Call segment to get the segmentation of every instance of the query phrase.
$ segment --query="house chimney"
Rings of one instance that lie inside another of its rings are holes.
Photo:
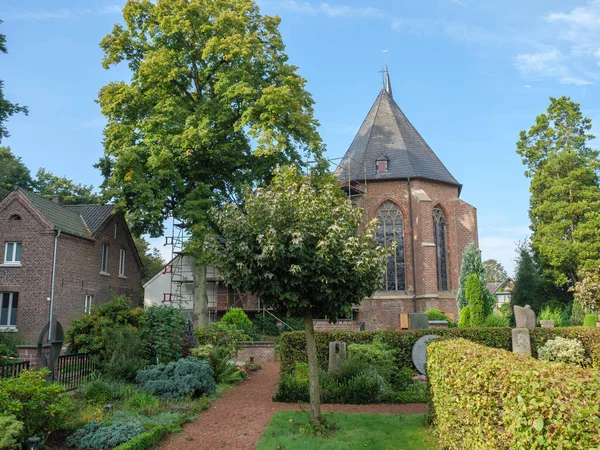
[[[57,194],[53,194],[52,197],[52,202],[62,205],[63,203],[63,197]]]

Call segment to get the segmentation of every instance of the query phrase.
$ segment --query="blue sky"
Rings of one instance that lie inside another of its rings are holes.
[[[381,87],[380,66],[388,62],[395,100],[454,176],[464,185],[461,197],[478,209],[480,245],[484,258],[497,258],[512,273],[515,242],[528,236],[528,180],[514,147],[520,130],[529,128],[548,105],[548,97],[566,95],[581,103],[584,113],[594,121],[596,134],[600,134],[600,1],[509,0],[333,1],[260,0],[259,4],[264,14],[277,14],[283,19],[280,27],[291,62],[298,66],[316,102],[315,110],[330,159],[343,156]],[[95,101],[99,89],[110,81],[129,78],[124,66],[107,71],[101,68],[102,55],[98,43],[121,18],[122,0],[38,1],[3,0],[0,6],[1,32],[7,35],[9,54],[0,56],[0,79],[5,80],[5,96],[30,108],[30,116],[16,116],[7,123],[12,136],[3,141],[35,172],[39,166],[84,184],[100,185],[100,173],[91,166],[102,156],[102,131],[104,120]]]

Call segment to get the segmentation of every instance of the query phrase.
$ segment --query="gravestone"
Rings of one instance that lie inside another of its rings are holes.
[[[529,330],[528,328],[512,328],[512,346],[513,352],[531,356],[531,346]]]
[[[328,371],[329,373],[334,372],[340,369],[344,362],[347,358],[347,346],[346,342],[340,341],[333,341],[329,343],[329,360]]]
[[[524,306],[526,307],[514,306],[514,313],[516,325],[515,329],[516,328],[536,328],[536,316],[534,312],[529,305]]]
[[[555,322],[554,320],[540,320],[540,326],[543,328],[554,328]]]
[[[426,313],[410,313],[409,316],[409,329],[425,329],[429,328],[428,317]]]
[[[435,339],[440,336],[434,335],[426,335],[417,340],[414,345],[412,351],[412,359],[413,363],[416,368],[422,375],[426,374],[425,370],[426,366],[427,356],[427,345],[430,341]]]

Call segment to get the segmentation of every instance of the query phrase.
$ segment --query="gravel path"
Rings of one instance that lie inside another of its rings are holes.
[[[252,450],[266,428],[273,413],[283,410],[298,410],[300,405],[273,402],[272,398],[276,391],[279,378],[279,363],[263,363],[261,369],[251,374],[243,383],[228,391],[213,403],[211,408],[201,413],[197,419],[185,425],[181,433],[170,436],[157,447],[162,450],[182,450],[186,449],[203,450],[216,450],[220,449],[237,450]],[[373,405],[322,405],[322,410],[355,413],[425,413],[426,404],[409,404],[393,405],[375,404]]]

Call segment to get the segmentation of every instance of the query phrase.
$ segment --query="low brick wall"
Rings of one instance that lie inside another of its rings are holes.
[[[275,361],[275,342],[261,341],[263,342],[250,342],[242,344],[237,353],[236,359],[239,361],[250,361],[252,357],[254,362],[271,362]]]
[[[358,327],[353,320],[348,319],[338,320],[334,325],[327,320],[319,319],[313,320],[314,326],[315,331],[324,331],[328,330],[341,329],[351,331],[357,331]]]
[[[448,322],[444,320],[437,320],[433,321],[428,321],[429,328],[448,328]]]
[[[39,359],[38,354],[37,345],[19,345],[17,347],[19,358],[20,359],[25,361],[29,361],[30,365],[30,369],[36,370],[41,367],[41,363]],[[50,350],[50,345],[46,343],[43,347],[44,352],[48,357]]]

